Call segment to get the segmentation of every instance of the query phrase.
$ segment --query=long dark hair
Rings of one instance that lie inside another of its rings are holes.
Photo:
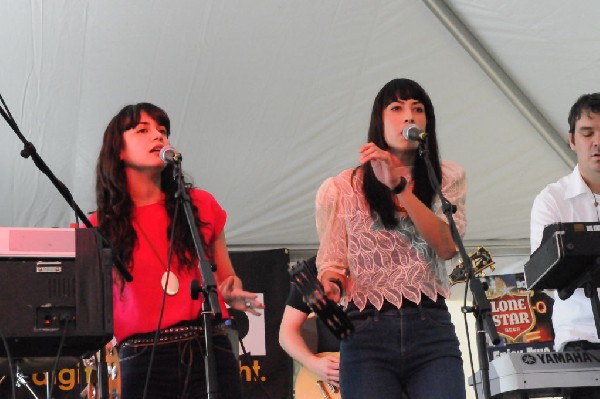
[[[430,98],[424,89],[417,83],[409,79],[394,79],[386,84],[378,93],[374,101],[368,134],[368,142],[372,142],[382,149],[388,150],[389,146],[384,139],[383,111],[393,101],[414,99],[422,103],[425,109],[426,121],[426,128],[428,135],[428,143],[427,150],[437,179],[441,182],[441,168],[436,133],[436,125],[434,109]],[[395,215],[396,209],[392,194],[388,187],[377,180],[369,162],[361,166],[364,172],[363,190],[373,217],[378,214],[384,226],[388,229],[392,229],[399,225]],[[429,182],[426,164],[421,156],[417,156],[412,173],[414,184],[413,193],[427,206],[431,208],[433,202],[434,192]]]
[[[121,109],[111,120],[104,133],[102,148],[99,154],[96,170],[96,192],[98,229],[112,244],[118,257],[130,271],[133,269],[132,258],[133,249],[137,239],[132,223],[132,214],[134,205],[128,190],[127,181],[124,162],[120,159],[120,154],[123,147],[123,132],[133,128],[139,124],[142,111],[158,123],[167,129],[167,136],[170,136],[170,121],[167,113],[157,106],[149,103],[140,103],[133,105],[128,105]],[[174,234],[174,252],[180,266],[192,270],[197,257],[194,245],[183,210],[178,213]],[[169,219],[169,225],[165,233],[169,239],[176,205],[175,194],[178,188],[177,183],[173,178],[173,165],[168,165],[161,171],[161,190],[165,195],[165,206]],[[193,206],[196,222],[199,227],[200,223],[197,207]],[[207,245],[203,242],[203,248],[207,251]]]

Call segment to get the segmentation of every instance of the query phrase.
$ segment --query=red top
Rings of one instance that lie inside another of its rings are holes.
[[[132,256],[133,261],[132,282],[126,283],[122,293],[119,285],[113,284],[114,335],[118,343],[134,334],[156,331],[163,295],[161,279],[166,270],[169,247],[169,242],[167,238],[168,218],[163,201],[153,204],[133,208],[133,226],[137,235],[137,239]],[[177,257],[173,254],[171,264],[171,272],[175,274],[179,282],[179,289],[176,295],[166,295],[164,312],[160,328],[166,328],[181,321],[199,318],[203,298],[201,294],[199,300],[191,300],[190,285],[192,280],[197,279],[201,282],[199,270],[196,266],[192,272],[185,270],[179,270]],[[205,242],[211,244],[223,231],[226,219],[226,213],[210,193],[196,189],[191,189],[190,194],[193,203],[197,206],[201,222],[200,233]],[[224,318],[227,314],[223,300],[219,292],[219,299]],[[95,212],[90,218],[93,225],[97,226],[97,218]],[[181,208],[178,212],[185,212]]]

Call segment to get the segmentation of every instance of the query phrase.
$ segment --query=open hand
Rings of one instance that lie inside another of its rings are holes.
[[[241,286],[241,280],[234,276],[229,276],[219,285],[219,289],[225,301],[233,308],[247,312],[260,317],[261,313],[256,310],[258,309],[264,309],[266,306],[257,300],[257,295],[253,293],[243,290]]]

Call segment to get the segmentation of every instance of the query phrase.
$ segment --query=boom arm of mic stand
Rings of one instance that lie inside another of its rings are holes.
[[[93,226],[88,218],[75,201],[67,187],[58,179],[39,155],[35,147],[31,142],[27,141],[20,131],[16,123],[5,110],[0,107],[0,113],[18,137],[23,142],[24,147],[20,154],[24,158],[31,158],[34,163],[43,174],[45,174],[74,211],[79,219],[81,219],[85,226],[89,228],[93,228]],[[133,277],[118,258],[114,256],[114,262],[115,266],[126,281],[131,282]],[[110,247],[110,244],[102,237],[103,242],[105,246]]]
[[[174,164],[174,175],[178,183],[178,188],[177,197],[182,203],[186,217],[198,256],[200,273],[204,287],[203,292],[205,298],[202,307],[202,311],[205,333],[204,335],[206,348],[205,361],[205,376],[207,391],[207,399],[218,399],[218,386],[213,342],[212,337],[212,320],[211,315],[220,320],[222,314],[218,298],[216,284],[212,268],[206,257],[201,243],[201,239],[195,221],[190,197],[185,187],[181,167],[180,160],[176,160]],[[191,296],[195,299],[195,293],[191,292]],[[197,287],[192,287],[192,291]]]
[[[213,313],[217,318],[221,316],[221,312],[216,288],[216,284],[211,265],[207,259],[202,246],[202,242],[196,225],[190,198],[183,181],[180,162],[174,162],[176,178],[178,182],[178,191],[176,195],[182,204],[188,224],[198,256],[200,273],[204,287],[203,292],[211,307]]]
[[[453,217],[453,206],[444,196],[430,161],[427,148],[427,138],[419,143],[419,155],[422,156],[426,165],[431,186],[440,199],[442,204],[442,209],[448,220],[452,238],[456,245],[463,261],[463,264],[466,269],[468,278],[468,285],[472,293],[477,323],[478,332],[477,343],[479,358],[482,385],[485,398],[491,398],[489,375],[489,365],[485,337],[480,335],[480,331],[484,330],[488,335],[494,345],[498,344],[500,341],[496,328],[491,316],[491,305],[488,299],[485,295],[481,281],[474,276],[471,260],[466,251]]]

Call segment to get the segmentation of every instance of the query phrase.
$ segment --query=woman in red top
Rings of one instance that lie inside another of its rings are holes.
[[[202,300],[192,300],[188,289],[193,279],[201,280],[198,265],[198,258],[183,209],[177,209],[177,183],[173,178],[173,165],[165,165],[159,157],[160,149],[169,144],[170,118],[160,107],[147,103],[125,106],[111,121],[106,129],[97,165],[96,180],[97,213],[93,215],[92,221],[113,246],[118,257],[132,274],[134,281],[127,283],[115,272],[113,291],[114,333],[120,347],[121,385],[123,399],[142,398],[146,389],[146,398],[206,398],[203,330],[200,316]],[[235,308],[258,314],[255,309],[263,307],[254,294],[243,290],[241,280],[236,276],[228,254],[224,232],[226,213],[208,192],[187,187],[205,254],[217,267],[214,275],[217,282],[222,313],[226,315],[225,301]],[[220,398],[241,398],[241,384],[238,365],[222,324],[216,319],[213,338]],[[149,385],[145,388],[152,350],[154,358],[148,380]]]

